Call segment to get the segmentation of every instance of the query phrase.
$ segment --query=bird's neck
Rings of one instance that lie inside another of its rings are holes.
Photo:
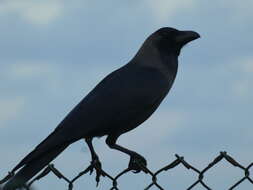
[[[158,51],[158,49],[151,45],[146,44],[145,46],[142,46],[135,56],[131,62],[133,62],[133,64],[137,64],[144,67],[147,67],[156,69],[163,73],[166,77],[172,77],[170,76],[176,74],[178,66],[178,56],[176,55],[171,54]]]

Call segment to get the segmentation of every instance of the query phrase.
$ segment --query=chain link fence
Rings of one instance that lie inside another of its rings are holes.
[[[225,160],[233,166],[239,168],[244,172],[244,176],[240,178],[231,185],[227,190],[233,190],[239,186],[242,182],[246,180],[251,183],[253,189],[253,180],[250,175],[250,168],[253,167],[253,162],[246,166],[242,165],[229,155],[225,152],[220,152],[220,154],[202,170],[198,169],[189,163],[182,157],[176,154],[175,156],[176,158],[175,160],[162,168],[154,172],[140,163],[138,163],[139,167],[146,173],[152,177],[152,181],[150,183],[144,190],[150,190],[154,185],[157,189],[162,190],[166,189],[160,185],[157,181],[157,179],[160,173],[165,172],[172,169],[178,167],[176,166],[182,165],[193,172],[198,175],[197,180],[188,186],[187,190],[193,190],[196,186],[200,184],[204,189],[208,190],[212,190],[212,187],[211,187],[203,181],[205,173],[211,168],[218,164],[221,160]],[[76,176],[72,179],[67,178],[61,171],[55,168],[53,164],[49,164],[40,174],[23,187],[23,189],[32,190],[31,185],[35,183],[38,179],[39,180],[47,175],[51,172],[59,179],[64,180],[68,186],[68,190],[74,190],[74,184],[79,178],[88,173],[95,167],[95,169],[101,172],[102,176],[109,178],[112,182],[112,186],[109,190],[119,190],[117,180],[121,177],[132,170],[127,168],[114,177],[112,176],[102,169],[97,167],[97,165],[93,164],[90,165]],[[9,180],[14,174],[10,172],[4,179],[0,181],[0,184],[2,184]],[[98,185],[100,179],[97,175],[96,179]]]

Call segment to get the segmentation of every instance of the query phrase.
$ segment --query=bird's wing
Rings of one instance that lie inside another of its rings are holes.
[[[162,73],[155,69],[149,68],[139,68],[137,64],[136,69],[130,69],[123,74],[118,83],[118,90],[113,97],[111,103],[107,103],[107,107],[109,107],[108,111],[111,110],[111,126],[108,127],[116,130],[120,130],[117,132],[121,133],[125,131],[130,130],[145,121],[155,110],[159,105],[168,92],[174,80],[174,76],[172,82],[169,82]],[[126,127],[122,126],[125,125]]]
[[[91,136],[102,136],[109,133],[116,128],[118,124],[127,123],[136,118],[140,118],[139,122],[144,121],[142,117],[156,104],[158,106],[161,101],[168,92],[173,82],[175,75],[172,81],[168,81],[162,73],[155,69],[142,67],[132,64],[133,65],[128,65],[111,74],[95,87],[80,104],[78,109],[83,111],[76,111],[75,115],[82,114],[78,117],[88,126],[82,126],[86,133],[90,132]]]
[[[94,136],[100,136],[95,133],[106,129],[104,126],[113,124],[119,114],[131,112],[131,111],[140,112],[144,109],[152,105],[166,95],[170,87],[170,85],[163,75],[158,70],[147,68],[141,68],[137,65],[128,65],[118,70],[113,72],[104,79],[81,101],[63,121],[56,130],[62,131],[69,130],[70,134],[67,136],[71,139],[75,139],[79,136],[84,136],[89,133],[94,134]]]

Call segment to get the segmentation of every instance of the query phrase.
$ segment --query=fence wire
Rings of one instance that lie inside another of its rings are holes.
[[[175,160],[164,167],[154,172],[149,169],[140,163],[137,163],[142,170],[146,173],[152,177],[152,181],[150,183],[144,190],[148,190],[154,186],[161,190],[166,190],[157,182],[157,178],[160,173],[165,172],[174,168],[182,164],[185,168],[190,170],[198,175],[197,179],[186,189],[190,190],[200,184],[204,189],[209,190],[213,190],[210,186],[203,181],[205,173],[211,168],[218,164],[221,160],[225,160],[233,166],[239,168],[244,172],[244,176],[239,179],[232,184],[227,190],[232,190],[239,186],[243,181],[248,180],[253,186],[253,180],[250,176],[250,169],[253,165],[253,162],[246,166],[242,165],[229,155],[225,152],[220,152],[220,154],[202,170],[198,169],[185,160],[184,158],[176,154],[175,156],[176,158]],[[49,164],[39,175],[25,185],[22,189],[32,190],[31,185],[35,183],[38,179],[39,180],[47,175],[51,172],[59,179],[64,180],[68,185],[68,190],[74,190],[74,184],[79,178],[88,173],[94,168],[101,172],[102,176],[109,178],[112,182],[112,186],[109,190],[119,190],[117,180],[121,177],[127,173],[131,171],[131,169],[127,168],[122,171],[114,177],[109,174],[105,171],[96,165],[91,163],[88,167],[72,179],[67,178],[61,171],[55,168],[53,164]],[[9,173],[5,178],[0,181],[0,185],[4,183],[14,176],[14,173],[9,172]],[[97,183],[99,183],[99,177],[96,177]]]

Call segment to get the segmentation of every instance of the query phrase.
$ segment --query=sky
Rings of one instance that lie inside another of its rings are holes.
[[[135,54],[145,39],[159,28],[168,26],[183,30],[194,30],[200,34],[201,38],[184,47],[179,58],[179,69],[175,83],[169,94],[155,113],[138,128],[120,137],[117,143],[136,151],[145,157],[151,170],[155,171],[175,159],[175,154],[182,156],[190,163],[200,169],[204,168],[222,151],[226,151],[244,166],[250,165],[253,158],[252,148],[253,140],[252,118],[253,90],[253,45],[252,0],[239,1],[235,0],[183,0],[179,1],[173,0],[116,1],[112,0],[103,1],[81,0],[34,0],[1,0],[0,5],[0,152],[0,178],[4,177],[17,163],[48,135],[75,105],[106,75],[127,63]],[[81,140],[69,147],[52,163],[70,179],[90,164],[90,155],[86,144]],[[223,161],[205,174],[205,182],[214,189],[226,189],[243,177],[243,171]],[[110,150],[104,143],[105,137],[93,140],[104,169],[114,176],[128,165],[128,156],[114,150]],[[193,172],[181,166],[158,176],[159,182],[165,189],[186,189],[198,178]],[[119,189],[143,189],[149,184],[151,177],[144,174],[129,174],[119,180]],[[95,176],[86,175],[75,183],[74,189],[108,189],[112,186],[108,179],[103,178],[98,188],[95,187]],[[36,190],[52,188],[67,189],[66,183],[51,174],[35,184]],[[247,181],[237,189],[248,189],[253,186]],[[200,185],[195,190],[203,189]]]

